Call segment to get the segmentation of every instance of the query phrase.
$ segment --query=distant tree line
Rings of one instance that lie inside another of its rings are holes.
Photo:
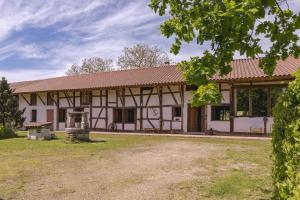
[[[119,69],[131,69],[149,67],[154,67],[170,63],[170,59],[167,53],[157,46],[151,46],[144,44],[137,44],[131,47],[125,47],[122,52],[122,53],[118,58],[117,62]],[[80,65],[76,64],[71,65],[69,69],[67,70],[66,75],[88,74],[97,72],[110,71],[114,70],[113,65],[113,60],[99,57],[88,58],[84,59]]]

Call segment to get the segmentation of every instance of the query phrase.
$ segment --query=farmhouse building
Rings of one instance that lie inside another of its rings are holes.
[[[257,132],[266,134],[271,132],[273,120],[272,115],[272,109],[278,96],[292,79],[292,75],[300,66],[300,59],[290,58],[284,61],[278,61],[273,78],[267,77],[259,67],[259,59],[241,59],[231,62],[232,70],[228,75],[221,77],[216,75],[210,80],[217,83],[223,96],[221,105],[208,105],[200,107],[191,107],[191,100],[193,87],[187,85],[181,74],[173,64],[159,67],[96,73],[52,78],[41,80],[12,83],[11,85],[19,99],[19,109],[25,108],[26,122],[52,122],[52,130],[64,130],[66,122],[67,113],[73,111],[83,111],[88,112],[89,125],[91,129],[107,131],[138,131],[199,132],[212,131],[226,133],[242,133]]]

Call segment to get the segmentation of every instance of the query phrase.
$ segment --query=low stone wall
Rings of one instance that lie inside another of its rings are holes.
[[[65,135],[66,141],[70,142],[85,141],[89,141],[89,131],[88,129],[72,128],[66,128],[65,131]]]

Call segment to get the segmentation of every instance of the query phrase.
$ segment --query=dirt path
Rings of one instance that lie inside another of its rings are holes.
[[[132,149],[126,150],[111,151],[104,154],[94,155],[86,159],[80,160],[76,160],[72,159],[55,164],[55,168],[46,170],[48,175],[36,175],[34,181],[27,183],[22,193],[18,194],[17,199],[56,199],[76,200],[89,199],[137,200],[170,199],[177,199],[174,196],[174,186],[185,181],[189,181],[200,177],[204,181],[208,179],[205,163],[201,164],[210,155],[217,151],[218,147],[207,144],[197,144],[185,141],[172,141],[165,143],[158,143],[141,147],[136,147]]]

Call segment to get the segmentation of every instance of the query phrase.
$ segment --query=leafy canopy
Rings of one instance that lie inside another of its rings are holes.
[[[13,94],[13,90],[10,87],[6,79],[4,78],[3,77],[1,81],[0,79],[0,125],[13,127],[20,126],[21,126],[25,119],[22,116],[25,111],[25,110],[20,111],[19,109],[18,98]]]
[[[68,70],[66,73],[66,75],[71,75],[86,74],[104,71],[111,71],[112,69],[112,65],[113,61],[110,59],[105,59],[98,57],[94,57],[90,58],[84,59],[83,58],[82,65],[73,64]]]
[[[269,0],[151,0],[150,7],[161,16],[168,12],[168,18],[161,26],[161,31],[164,36],[168,38],[172,36],[176,39],[171,48],[171,53],[178,54],[183,43],[195,42],[201,46],[209,44],[209,48],[204,51],[203,56],[194,57],[187,61],[183,61],[179,65],[182,69],[188,84],[202,87],[194,93],[199,97],[203,97],[212,86],[208,84],[210,78],[215,74],[226,75],[231,71],[230,63],[233,59],[235,53],[252,58],[263,56],[260,62],[260,66],[267,75],[271,76],[275,68],[277,59],[285,59],[290,55],[298,57],[300,53],[300,48],[297,42],[299,38],[295,32],[300,26],[300,18],[299,13],[294,13],[289,7],[289,1]],[[270,41],[271,46],[267,49],[262,45],[262,41]],[[209,97],[205,102],[214,102],[220,96],[216,94],[215,98]]]
[[[300,71],[298,71],[295,76],[296,76],[295,80],[290,83],[285,93],[279,97],[279,100],[274,109],[273,112],[274,119],[272,144],[273,148],[273,180],[274,190],[272,199],[283,199],[296,200],[300,199]]]
[[[118,65],[119,65],[121,69],[130,69],[135,68],[152,67],[156,67],[170,62],[170,58],[168,57],[167,53],[157,46],[151,46],[144,44],[137,44],[131,47],[125,47],[123,50],[122,54],[118,59]]]

